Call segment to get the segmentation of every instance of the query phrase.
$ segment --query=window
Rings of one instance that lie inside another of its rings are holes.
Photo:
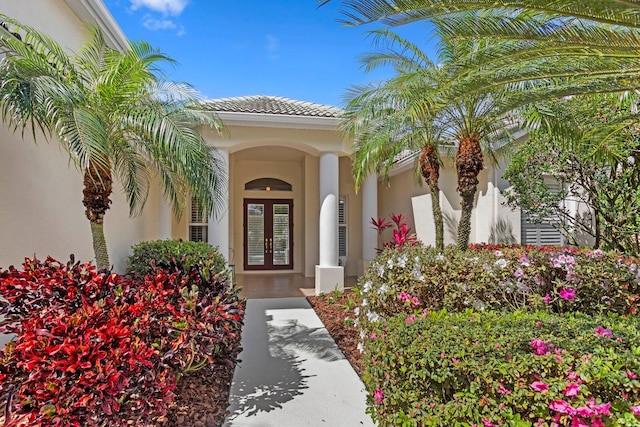
[[[189,227],[189,240],[197,242],[208,242],[208,218],[201,207],[193,197],[191,200],[191,209]]]
[[[564,239],[562,233],[553,225],[559,223],[560,219],[557,215],[543,219],[542,222],[538,223],[532,220],[528,212],[523,210],[521,214],[521,245],[545,246],[549,245],[556,246],[560,246],[564,245]],[[547,180],[546,184],[551,191],[560,193],[561,189],[560,184],[556,181]]]
[[[279,179],[273,178],[261,178],[250,181],[245,184],[245,190],[272,191],[292,191],[292,185],[284,181]]]
[[[338,253],[339,257],[347,257],[347,214],[346,197],[340,195],[338,206]]]

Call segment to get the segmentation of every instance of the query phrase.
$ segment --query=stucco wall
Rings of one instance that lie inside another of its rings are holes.
[[[497,163],[486,161],[485,168],[480,172],[478,189],[471,221],[472,228],[470,238],[471,243],[487,242],[502,237],[498,231],[506,228],[507,234],[518,242],[520,238],[520,212],[512,210],[504,205],[504,192],[510,184],[502,178],[505,162]],[[388,189],[380,184],[379,195],[379,212],[381,216],[391,213],[402,213],[411,217],[410,225],[416,232],[420,240],[429,245],[435,245],[435,233],[430,192],[427,186],[420,187],[416,182],[411,168],[407,168],[400,173],[392,177]],[[460,199],[456,190],[457,184],[457,177],[452,159],[444,159],[439,181],[440,192],[439,199],[444,218],[444,233],[445,245],[454,244],[457,239],[457,228],[460,216]]]
[[[92,260],[93,256],[89,224],[85,217],[82,202],[82,174],[68,163],[68,156],[55,138],[47,143],[43,135],[37,134],[38,145],[34,144],[29,130],[23,137],[2,126],[0,133],[0,267],[21,263],[25,256],[43,258],[49,255],[64,261],[73,252],[77,259]],[[16,18],[53,36],[67,49],[76,49],[81,45],[85,32],[83,24],[63,1],[22,0],[18,1],[4,1],[0,3],[0,12]],[[129,219],[127,202],[122,194],[119,183],[114,185],[113,204],[105,219],[105,232],[112,263],[117,271],[122,271],[131,245],[141,240],[153,238],[157,229],[157,222],[154,218],[153,212],[158,203],[157,194],[153,193],[143,216],[133,220]]]

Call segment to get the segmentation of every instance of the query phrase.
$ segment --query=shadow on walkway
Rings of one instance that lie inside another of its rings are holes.
[[[326,378],[335,376],[327,366],[339,361],[346,364],[352,375],[357,377],[335,343],[304,298],[280,298],[276,299],[248,299],[242,339],[243,350],[239,357],[240,361],[234,376],[230,397],[230,415],[224,426],[274,426],[313,425],[314,411],[317,419],[328,420],[326,414],[335,403],[328,401],[334,393],[334,388],[340,388],[340,379]],[[354,394],[359,394],[357,387]]]

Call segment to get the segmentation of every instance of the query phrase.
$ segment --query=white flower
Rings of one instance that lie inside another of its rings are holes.
[[[503,255],[503,254],[500,250],[496,250],[494,253],[494,255],[498,257],[502,257]]]
[[[436,257],[437,262],[438,261],[442,261],[444,260],[444,256],[442,254],[438,254]]]
[[[358,343],[357,348],[358,349],[360,353],[363,353],[364,352],[364,348],[362,343]]]
[[[378,273],[379,277],[382,277],[384,273],[384,268],[382,265],[378,267]]]
[[[377,313],[373,312],[368,312],[367,315],[368,320],[373,323],[379,321],[379,316]]]
[[[360,331],[360,338],[363,339],[364,339],[366,335],[364,331]]]
[[[368,305],[368,302],[366,298],[365,297],[362,301],[361,305],[363,306],[363,307]]]
[[[482,301],[478,299],[476,299],[473,305],[474,308],[479,311],[484,311],[486,307],[485,303]]]
[[[381,295],[385,294],[388,290],[388,286],[385,284],[383,284],[377,291],[376,293],[379,295]]]
[[[508,265],[508,261],[504,259],[499,259],[493,264],[496,266],[501,267],[499,268],[504,268]]]
[[[358,307],[357,306],[354,310],[354,312],[355,316],[359,316],[360,312],[360,308]]]
[[[387,260],[387,265],[391,270],[394,266],[393,258],[391,258]]]
[[[408,260],[408,258],[406,254],[403,254],[403,255],[399,257],[398,262],[399,267],[401,268],[405,268]]]
[[[370,291],[372,286],[372,282],[370,281],[366,281],[363,287],[363,292],[365,292],[365,293]]]

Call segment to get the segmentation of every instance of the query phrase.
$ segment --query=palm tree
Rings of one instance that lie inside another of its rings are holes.
[[[7,54],[0,64],[0,105],[3,121],[15,130],[31,130],[35,138],[38,130],[57,137],[71,160],[83,174],[83,203],[86,209],[85,214],[90,223],[97,268],[109,268],[110,264],[104,234],[104,217],[110,206],[113,180],[121,180],[131,216],[140,214],[146,201],[152,173],[158,177],[165,197],[170,201],[176,214],[180,215],[184,208],[186,194],[191,194],[207,212],[217,212],[223,207],[222,200],[226,178],[221,171],[222,159],[205,144],[197,129],[197,125],[206,125],[222,130],[215,115],[200,108],[196,91],[186,84],[161,82],[159,78],[159,64],[173,61],[144,42],[131,43],[125,53],[108,47],[99,28],[89,26],[90,38],[75,56],[68,54],[51,37],[1,14],[0,21],[17,36],[3,36],[0,40],[0,48]]]
[[[508,0],[491,1],[439,0],[343,0],[345,21],[348,25],[359,25],[377,21],[393,26],[424,20],[432,21],[436,26],[443,41],[478,40],[489,41],[482,48],[455,59],[451,66],[457,72],[448,87],[448,96],[453,100],[458,100],[470,93],[480,93],[502,86],[517,86],[519,90],[526,89],[532,92],[527,99],[557,97],[584,93],[615,92],[640,88],[640,82],[636,77],[640,69],[640,16],[638,3],[629,1],[573,0],[550,2],[543,0],[522,1]]]
[[[415,137],[406,131],[419,124],[417,130],[428,137],[419,160],[438,158],[433,156],[433,148],[443,144],[457,147],[455,162],[457,174],[457,190],[461,197],[461,216],[458,228],[457,246],[462,250],[467,250],[471,228],[471,219],[479,175],[483,167],[483,151],[494,154],[496,147],[491,144],[490,140],[503,142],[508,139],[511,125],[506,113],[522,102],[518,92],[495,91],[490,94],[472,93],[451,103],[447,91],[455,69],[450,66],[457,58],[477,49],[478,43],[443,41],[438,67],[416,46],[387,30],[378,30],[373,33],[390,44],[381,52],[363,57],[369,69],[380,65],[391,64],[396,68],[397,75],[379,88],[354,98],[348,111],[356,109],[350,114],[367,118],[373,116],[375,126],[356,136],[355,162],[356,180],[359,170],[370,171],[371,163],[378,164],[382,158],[383,172],[387,172],[395,157],[408,142],[406,138],[398,138],[390,145],[387,134]],[[439,175],[439,168],[434,167],[432,162],[421,163],[421,169],[429,183]],[[402,105],[390,112],[382,106]],[[377,102],[371,103],[372,93]],[[346,118],[357,124],[350,116]]]
[[[359,187],[368,174],[374,172],[388,182],[390,170],[401,157],[414,155],[416,161],[416,169],[428,185],[430,191],[435,230],[435,247],[440,250],[444,250],[444,226],[439,197],[440,191],[438,183],[440,170],[439,145],[443,142],[440,137],[442,130],[435,121],[425,120],[426,115],[421,111],[425,104],[421,94],[427,82],[425,70],[436,70],[428,57],[414,45],[390,32],[384,31],[373,31],[377,39],[403,47],[399,52],[392,49],[365,56],[363,61],[368,71],[385,63],[392,63],[398,72],[398,76],[380,85],[374,85],[353,88],[342,124],[343,131],[354,139],[353,170],[357,187]]]

